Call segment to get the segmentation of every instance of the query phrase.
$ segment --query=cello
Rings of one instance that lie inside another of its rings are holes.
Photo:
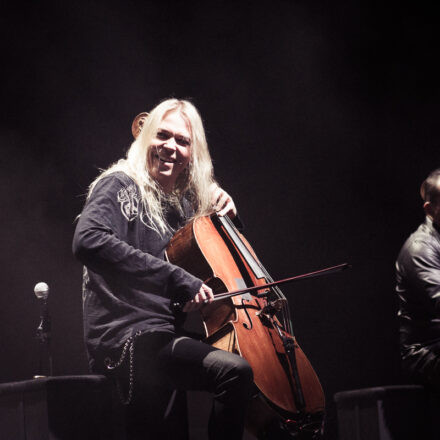
[[[325,408],[325,398],[319,379],[310,363],[299,346],[293,333],[287,299],[264,268],[246,239],[236,228],[228,216],[221,217],[214,215],[196,218],[175,233],[167,248],[167,257],[170,262],[181,267],[199,278],[214,291],[214,301],[203,306],[200,310],[206,335],[206,342],[217,348],[239,354],[249,362],[254,374],[255,391],[247,413],[246,429],[260,440],[275,434],[277,438],[318,439],[321,433]]]

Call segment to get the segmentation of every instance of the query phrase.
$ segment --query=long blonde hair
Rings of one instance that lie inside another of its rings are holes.
[[[98,181],[109,174],[119,171],[124,172],[136,182],[139,188],[144,213],[149,221],[147,226],[151,227],[161,234],[172,229],[166,221],[163,202],[167,200],[180,209],[182,200],[185,195],[191,202],[195,212],[194,217],[206,215],[212,212],[212,207],[210,195],[210,187],[215,181],[213,175],[213,166],[207,143],[202,120],[199,113],[192,103],[185,100],[169,99],[162,102],[152,110],[144,120],[140,134],[131,145],[125,158],[121,159],[102,172],[90,185],[88,193],[89,198]],[[150,173],[152,165],[152,154],[151,143],[157,132],[159,125],[166,114],[177,111],[187,120],[191,128],[191,158],[188,166],[179,176],[171,194],[165,194]]]

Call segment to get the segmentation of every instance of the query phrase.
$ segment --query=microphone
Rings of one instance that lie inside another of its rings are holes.
[[[44,282],[38,282],[34,288],[34,292],[36,296],[40,302],[40,323],[37,329],[37,338],[43,343],[50,339],[50,334],[51,326],[50,319],[48,311],[47,301],[49,294],[49,286]]]
[[[44,282],[40,282],[36,284],[34,288],[34,292],[37,298],[47,300],[49,293],[49,286]]]

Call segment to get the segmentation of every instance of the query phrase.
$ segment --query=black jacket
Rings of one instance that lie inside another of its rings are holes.
[[[162,236],[151,228],[140,201],[139,189],[132,179],[122,172],[116,172],[100,180],[94,189],[84,208],[77,225],[73,242],[73,253],[84,265],[83,299],[84,311],[84,334],[92,371],[101,371],[104,357],[114,355],[120,348],[126,339],[138,331],[159,331],[175,332],[177,323],[170,306],[176,300],[181,303],[193,298],[202,285],[202,281],[180,268],[165,261],[164,256],[166,247],[172,235],[170,231]],[[193,214],[190,204],[184,199],[183,206],[183,214],[174,208],[168,207],[167,218],[170,225],[176,230],[185,224],[187,218]]]
[[[439,228],[427,217],[425,221],[407,240],[401,250],[396,263],[397,284],[396,289],[399,300],[399,312],[401,352],[404,368],[414,377],[429,381],[433,363],[439,357],[440,349],[440,235]]]

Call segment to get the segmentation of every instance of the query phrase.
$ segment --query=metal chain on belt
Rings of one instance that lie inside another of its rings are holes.
[[[114,363],[109,357],[105,358],[104,363],[108,370],[112,370],[116,369],[121,366],[125,359],[128,351],[129,353],[129,377],[128,392],[126,397],[124,396],[121,385],[119,380],[116,381],[117,388],[119,396],[123,405],[127,405],[131,402],[133,393],[134,383],[134,351],[135,341],[138,336],[143,332],[137,331],[134,335],[128,338],[125,343],[120,357],[118,361]]]

